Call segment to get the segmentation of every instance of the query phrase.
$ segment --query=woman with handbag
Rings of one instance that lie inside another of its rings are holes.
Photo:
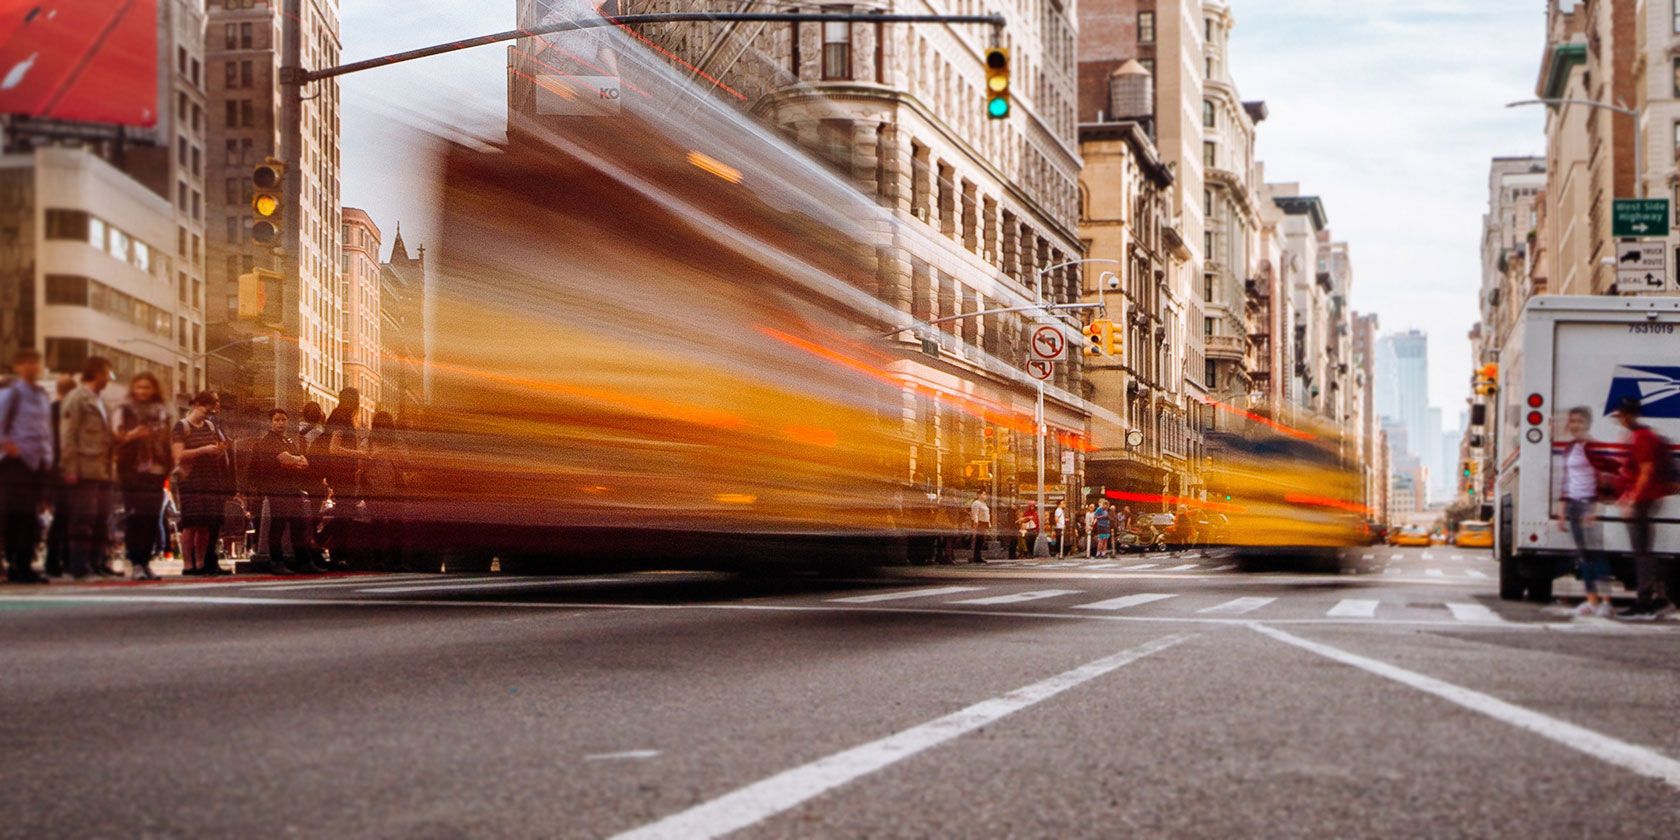
[[[183,575],[194,576],[227,574],[218,564],[205,562],[213,533],[218,530],[225,515],[226,492],[231,483],[227,440],[209,417],[219,400],[214,392],[202,391],[193,397],[187,415],[173,426],[172,439],[174,462],[179,465],[177,491],[180,498],[180,537],[183,559]]]

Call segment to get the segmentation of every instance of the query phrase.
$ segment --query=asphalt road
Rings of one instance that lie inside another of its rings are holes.
[[[754,579],[687,573],[556,578],[393,575],[0,589],[0,836],[615,837],[1269,837],[1680,837],[1680,621],[1637,626],[1568,616],[1563,608],[1498,602],[1488,552],[1439,547],[1354,552],[1361,568],[1341,575],[1241,572],[1220,557],[1186,554],[894,570],[874,580]]]

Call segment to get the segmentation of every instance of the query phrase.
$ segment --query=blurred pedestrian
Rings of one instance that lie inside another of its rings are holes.
[[[219,398],[213,391],[201,391],[192,398],[187,415],[175,424],[172,434],[173,457],[176,464],[176,484],[180,508],[180,539],[183,558],[183,574],[190,576],[227,574],[209,557],[209,547],[224,517],[224,488],[229,484],[228,440],[209,417]]]
[[[1040,525],[1040,518],[1036,503],[1029,502],[1021,514],[1017,525],[1023,552],[1026,556],[1030,557],[1036,555],[1036,542]]]
[[[40,536],[40,516],[53,460],[53,431],[50,426],[51,404],[47,394],[37,383],[42,371],[40,354],[31,347],[18,350],[12,360],[13,379],[0,390],[0,539],[3,543],[7,580],[14,583],[46,583],[47,579],[34,571],[33,564]]]
[[[393,415],[382,411],[373,415],[368,441],[367,457],[364,462],[360,491],[370,517],[371,537],[378,565],[386,571],[400,571],[403,566],[403,538],[405,475],[408,469],[408,451],[398,435]]]
[[[158,379],[151,372],[141,372],[130,380],[128,398],[118,409],[115,425],[116,467],[124,505],[124,543],[132,577],[137,580],[158,580],[149,566],[159,543],[165,483],[174,463],[170,438],[172,419]]]
[[[1053,550],[1058,557],[1066,557],[1068,519],[1065,500],[1058,502],[1053,514],[1054,542]]]
[[[1113,524],[1113,513],[1106,499],[1099,500],[1094,517],[1095,545],[1095,556],[1105,558],[1109,555]]]
[[[1611,572],[1596,539],[1598,528],[1596,506],[1600,488],[1601,466],[1590,450],[1593,442],[1589,436],[1594,414],[1589,407],[1580,406],[1570,409],[1566,423],[1568,439],[1558,460],[1556,470],[1559,504],[1555,516],[1558,527],[1571,535],[1576,551],[1577,571],[1586,593],[1586,600],[1577,611],[1577,615],[1607,617],[1611,613],[1609,592],[1599,593],[1600,582],[1611,578]]]
[[[1671,491],[1676,478],[1672,451],[1669,442],[1641,422],[1642,406],[1637,397],[1622,401],[1615,414],[1616,418],[1631,434],[1628,458],[1622,467],[1620,503],[1624,508],[1637,581],[1635,605],[1617,614],[1618,618],[1643,621],[1654,620],[1674,608],[1666,602],[1661,561],[1652,553],[1652,532],[1651,509]]]
[[[113,505],[114,439],[112,420],[101,395],[112,379],[111,361],[99,356],[89,356],[82,366],[79,386],[64,399],[61,411],[60,428],[62,451],[60,473],[67,487],[70,548],[67,566],[71,575],[80,581],[91,573],[101,576],[118,576],[109,563],[110,523]]]
[[[1088,503],[1081,519],[1081,530],[1088,559],[1096,557],[1095,544],[1096,504]]]
[[[325,414],[319,402],[309,401],[304,406],[297,426],[296,439],[300,454],[309,460],[309,466],[300,477],[300,488],[305,495],[303,505],[304,527],[307,537],[309,556],[312,565],[325,569],[327,564],[321,551],[317,537],[322,505],[328,496],[324,467],[328,459],[325,441]]]
[[[975,564],[985,564],[982,554],[991,531],[991,512],[985,491],[979,491],[969,506],[969,522],[972,532],[972,555],[971,562]]]
[[[62,401],[77,387],[74,376],[66,373],[58,375],[55,385],[56,396],[51,406],[52,461],[47,482],[47,489],[52,512],[51,521],[47,529],[45,571],[47,577],[61,577],[67,567],[69,548],[69,515],[68,486],[64,483],[60,469],[62,450],[60,438],[60,421],[62,414]]]
[[[261,510],[265,503],[268,511],[266,538],[270,572],[277,574],[303,573],[324,571],[313,564],[306,524],[307,499],[303,483],[311,465],[302,452],[300,443],[288,434],[289,417],[285,409],[275,408],[269,413],[269,430],[255,445],[251,462],[251,487],[259,500],[253,503],[253,510]],[[285,558],[285,542],[289,538],[293,556],[289,563]]]

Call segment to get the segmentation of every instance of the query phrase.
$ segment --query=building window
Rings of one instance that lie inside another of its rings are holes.
[[[1152,59],[1141,59],[1140,64],[1153,77],[1155,73],[1155,61]]]
[[[1203,126],[1210,129],[1216,127],[1216,114],[1215,107],[1211,100],[1205,100],[1203,104]]]
[[[237,37],[238,29],[236,24],[232,23],[227,23],[224,28],[224,41],[225,49],[231,50],[237,48]]]
[[[90,216],[83,211],[48,209],[45,214],[45,239],[53,240],[89,241]],[[103,234],[100,242],[96,243],[96,247],[103,247]]]
[[[1214,300],[1215,276],[1211,274],[1204,274],[1204,301],[1211,302]]]
[[[252,49],[254,45],[254,28],[252,23],[242,23],[240,26],[240,47],[243,49]]]
[[[1215,166],[1216,158],[1216,144],[1212,142],[1204,142],[1204,166],[1211,169]]]
[[[1673,58],[1673,95],[1680,97],[1680,57]]]
[[[824,22],[823,27],[823,60],[822,75],[824,79],[851,80],[851,24],[844,22]],[[851,7],[830,7],[834,13],[850,13]]]
[[[1205,368],[1204,373],[1204,385],[1210,389],[1216,387],[1216,366],[1215,362],[1211,360],[1204,361]]]
[[[1204,317],[1204,337],[1211,337],[1215,335],[1216,325],[1215,319],[1211,317]]]
[[[229,128],[237,127],[238,121],[238,103],[232,99],[225,102],[225,126]]]
[[[254,74],[252,61],[247,60],[240,62],[240,86],[247,89],[254,86]]]
[[[1153,44],[1156,38],[1155,23],[1155,13],[1151,11],[1143,11],[1138,13],[1138,42],[1144,44]]]

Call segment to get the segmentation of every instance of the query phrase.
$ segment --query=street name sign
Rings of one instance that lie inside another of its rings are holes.
[[[1030,343],[1031,359],[1046,361],[1063,361],[1067,359],[1068,343],[1065,333],[1059,326],[1049,325],[1040,325],[1032,331]]]
[[[1040,381],[1047,381],[1052,378],[1055,370],[1054,362],[1041,359],[1032,359],[1026,363],[1026,372],[1034,379]]]
[[[1644,242],[1636,241],[1616,242],[1617,288],[1618,293],[1665,291],[1669,285],[1666,242],[1660,241]]]
[[[1614,199],[1613,206],[1612,235],[1616,237],[1665,237],[1670,229],[1671,209],[1670,201],[1666,198],[1653,199]]]

